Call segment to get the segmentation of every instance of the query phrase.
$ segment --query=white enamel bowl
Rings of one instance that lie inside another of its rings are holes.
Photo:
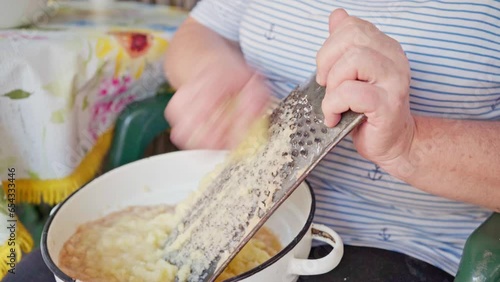
[[[23,25],[30,24],[37,21],[41,19],[45,19],[44,10],[47,6],[48,0],[0,0],[0,29],[5,29],[18,27]]]
[[[53,273],[57,281],[77,281],[63,272],[58,266],[59,253],[63,245],[77,229],[78,225],[101,217],[131,205],[175,204],[184,199],[198,187],[199,180],[224,159],[226,152],[220,151],[204,151],[181,151],[148,158],[117,168],[97,178],[70,196],[53,210],[42,234],[41,248],[44,261]],[[296,281],[300,275],[316,275],[328,272],[337,266],[343,255],[343,244],[341,238],[332,230],[324,226],[311,223],[315,208],[314,196],[309,186],[304,182],[279,208],[264,225],[270,229],[278,236],[284,248],[280,253],[259,267],[228,281],[252,281],[256,282],[269,281],[277,282]],[[307,260],[313,238],[334,246],[332,252],[323,258],[315,260]]]

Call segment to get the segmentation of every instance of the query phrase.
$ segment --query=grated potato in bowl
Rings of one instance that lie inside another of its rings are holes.
[[[174,281],[178,268],[163,259],[163,245],[169,234],[175,226],[174,213],[174,207],[162,205],[156,206],[134,206],[111,214],[97,220],[80,225],[77,230],[64,245],[59,256],[60,268],[72,277],[85,282],[120,282],[124,281],[137,282]],[[222,274],[215,281],[222,281],[246,272],[263,263],[278,253],[282,247],[277,237],[264,227],[254,237],[231,262]]]

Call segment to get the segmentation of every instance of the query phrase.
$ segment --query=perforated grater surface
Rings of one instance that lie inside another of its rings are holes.
[[[272,214],[302,182],[309,173],[331,149],[343,139],[353,129],[364,120],[364,115],[350,111],[343,114],[342,119],[336,127],[328,128],[323,123],[324,118],[321,105],[325,92],[325,88],[317,84],[313,76],[307,83],[298,87],[285,99],[280,103],[270,116],[269,137],[268,141],[244,158],[229,158],[210,183],[206,186],[182,208],[181,223],[168,237],[165,247],[165,259],[175,265],[182,267],[175,281],[214,281],[222,272],[228,264]]]

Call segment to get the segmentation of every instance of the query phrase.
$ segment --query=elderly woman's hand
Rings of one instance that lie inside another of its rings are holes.
[[[410,73],[409,63],[399,43],[378,30],[373,24],[348,15],[345,11],[340,9],[335,11],[331,14],[329,24],[331,34],[317,54],[317,82],[326,87],[326,95],[322,104],[326,126],[335,126],[340,118],[340,114],[350,109],[356,112],[364,113],[367,117],[367,121],[357,128],[353,133],[354,143],[359,153],[364,157],[378,164],[383,168],[394,160],[404,155],[408,154],[416,128],[409,106],[409,95]]]
[[[265,110],[269,100],[269,92],[263,78],[258,74],[237,65],[224,67],[224,63],[220,63],[208,66],[184,85],[179,88],[166,108],[165,115],[172,127],[171,138],[173,143],[182,149],[229,149],[236,146],[242,139],[251,125]]]

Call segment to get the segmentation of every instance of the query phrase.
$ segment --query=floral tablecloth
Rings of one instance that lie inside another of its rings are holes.
[[[0,175],[6,199],[0,207],[0,243],[5,242],[0,249],[0,260],[4,260],[14,251],[19,255],[22,248],[28,249],[30,245],[29,238],[22,234],[23,226],[15,220],[15,204],[19,202],[56,204],[94,177],[111,143],[111,134],[115,119],[122,109],[131,102],[154,95],[156,88],[163,83],[162,57],[175,30],[187,16],[186,12],[174,8],[125,2],[119,2],[108,8],[96,10],[84,2],[53,2],[39,19],[35,27],[0,31]],[[15,251],[8,245],[11,236],[16,236]],[[4,273],[10,269],[8,264],[2,263],[0,270]],[[7,229],[14,222],[16,226],[14,234]]]

